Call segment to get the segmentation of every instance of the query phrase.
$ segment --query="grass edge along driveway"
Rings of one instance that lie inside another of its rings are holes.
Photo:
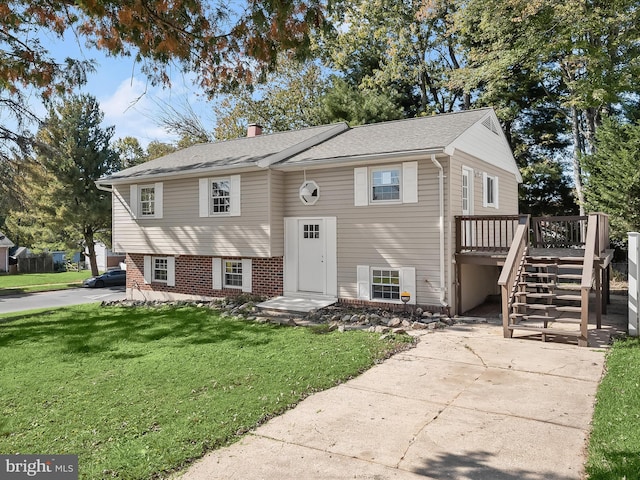
[[[91,271],[83,271],[79,272],[40,273],[20,274],[0,274],[0,296],[24,293],[30,293],[59,290],[81,287],[84,279],[91,277]]]
[[[615,341],[607,355],[605,367],[605,374],[598,388],[588,448],[588,458],[586,464],[586,472],[590,480],[630,479],[639,478],[640,472],[640,402],[640,338],[628,338],[627,339]]]
[[[207,308],[185,307],[136,308],[100,306],[93,304],[28,314],[12,314],[0,327],[0,384],[4,385],[0,403],[0,449],[3,453],[78,454],[80,479],[112,478],[135,479],[163,477],[183,468],[208,451],[233,442],[256,425],[288,409],[313,392],[329,388],[358,374],[395,352],[410,347],[412,340],[408,335],[386,337],[361,331],[349,332],[315,333],[311,328],[283,327],[220,317],[219,312]]]

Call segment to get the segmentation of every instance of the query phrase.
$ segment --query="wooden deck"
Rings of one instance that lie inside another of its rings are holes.
[[[609,249],[608,218],[605,214],[592,214],[588,216],[562,217],[544,217],[531,219],[527,216],[456,216],[456,312],[461,313],[463,293],[461,277],[463,265],[478,265],[502,267],[500,282],[503,294],[511,295],[502,314],[508,316],[505,325],[505,336],[511,336],[513,328],[529,328],[526,323],[509,324],[510,318],[523,317],[518,311],[525,311],[530,319],[542,317],[534,312],[543,308],[535,300],[523,310],[512,309],[512,305],[522,305],[525,297],[533,298],[547,296],[563,300],[569,295],[557,295],[518,291],[519,276],[525,256],[539,262],[552,264],[565,263],[580,265],[580,272],[564,272],[559,276],[564,278],[573,277],[582,299],[576,306],[560,305],[551,307],[557,311],[572,311],[577,314],[583,310],[583,323],[589,312],[588,298],[590,289],[594,292],[596,301],[593,310],[599,320],[601,313],[606,313],[606,306],[609,300],[610,263],[613,257],[613,250]],[[545,320],[544,326],[532,328],[541,333],[543,338],[556,332],[548,327]],[[584,324],[576,334],[580,344],[584,345]],[[537,269],[539,275],[546,275]]]

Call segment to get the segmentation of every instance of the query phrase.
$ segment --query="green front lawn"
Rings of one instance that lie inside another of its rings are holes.
[[[56,290],[80,286],[84,279],[91,277],[91,271],[83,271],[79,272],[41,273],[8,275],[10,274],[0,274],[0,295],[5,295],[18,292],[30,292]]]
[[[218,313],[207,308],[146,308],[100,307],[94,304],[37,313],[16,313],[0,326],[0,453],[78,454],[80,477],[84,479],[112,478],[137,479],[167,475],[208,451],[237,440],[240,435],[265,420],[286,410],[314,391],[325,389],[356,375],[391,353],[409,345],[410,337],[405,335],[383,339],[379,335],[362,332],[318,334],[307,328],[280,327],[220,317]]]
[[[586,469],[591,480],[629,479],[640,478],[640,343],[637,338],[615,342],[607,357],[606,374],[598,389],[588,452],[588,458]]]

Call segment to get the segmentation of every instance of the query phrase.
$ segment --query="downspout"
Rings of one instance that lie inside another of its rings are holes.
[[[438,169],[439,171],[438,175],[439,193],[439,237],[440,243],[439,247],[440,251],[439,255],[440,265],[440,302],[442,306],[448,306],[445,300],[447,291],[445,277],[445,242],[444,219],[444,170],[441,164],[437,160],[435,154],[431,154],[431,160]]]

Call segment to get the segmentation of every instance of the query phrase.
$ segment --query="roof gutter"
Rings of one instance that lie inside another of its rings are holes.
[[[447,296],[447,292],[445,276],[445,243],[444,220],[444,170],[442,166],[438,161],[435,154],[431,154],[431,160],[438,169],[439,201],[439,241],[440,279],[440,302],[442,306],[448,306],[446,300]]]
[[[269,167],[275,170],[292,171],[303,169],[303,168],[308,170],[325,168],[329,166],[355,164],[360,163],[383,162],[387,162],[391,159],[424,157],[429,155],[433,156],[440,154],[444,151],[444,147],[430,148],[432,149],[402,151],[396,152],[386,152],[346,157],[339,157],[323,159],[312,159],[303,161],[273,165]]]
[[[102,184],[98,179],[95,183],[96,187],[100,190],[111,193],[113,193],[113,189],[112,185],[108,184]]]

